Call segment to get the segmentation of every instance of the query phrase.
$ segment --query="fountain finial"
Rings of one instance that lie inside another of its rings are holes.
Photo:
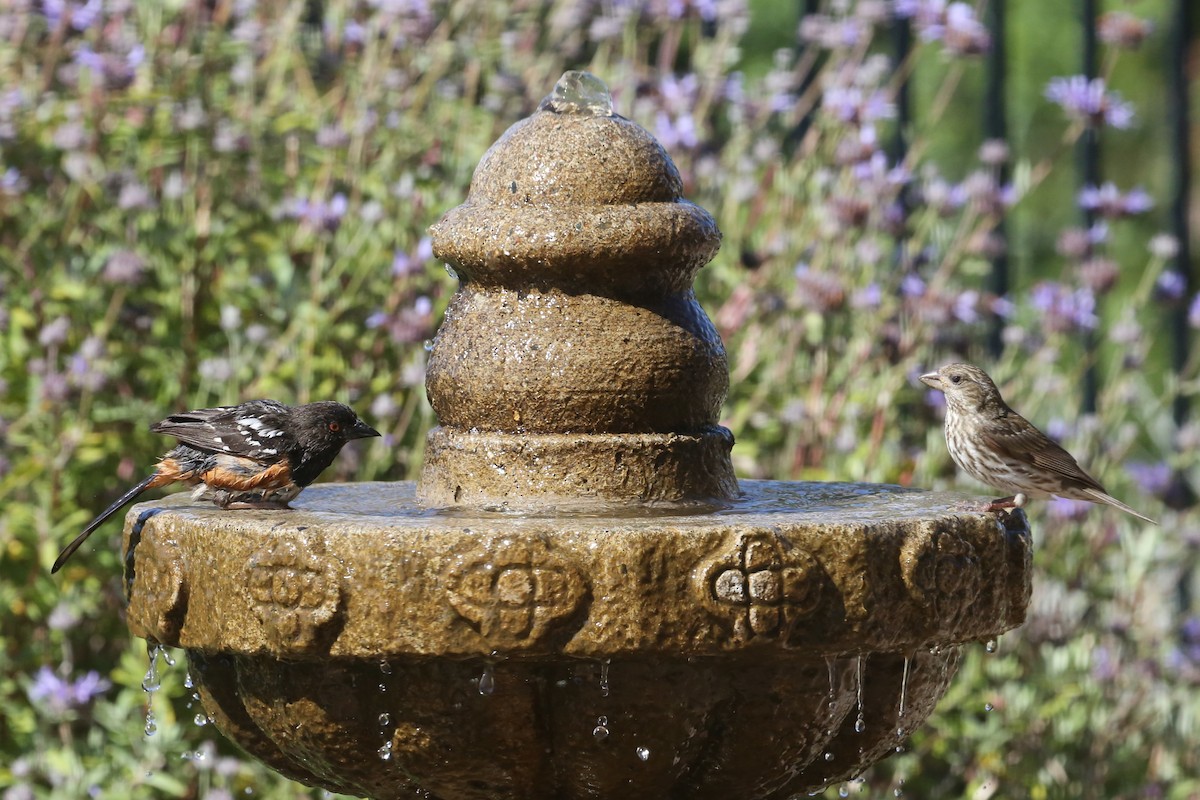
[[[691,292],[695,274],[718,250],[721,235],[709,213],[684,199],[679,173],[659,143],[639,125],[614,113],[604,82],[586,72],[567,72],[534,115],[513,125],[479,162],[465,203],[447,213],[431,230],[434,250],[462,279],[434,343],[427,374],[427,392],[441,425],[430,433],[419,495],[427,505],[524,508],[561,507],[581,500],[678,502],[729,499],[738,493],[730,459],[733,436],[717,423],[728,386],[727,360],[720,337]]]

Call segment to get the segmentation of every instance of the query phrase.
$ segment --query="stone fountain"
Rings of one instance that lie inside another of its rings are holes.
[[[420,796],[450,800],[617,798],[785,798],[849,778],[889,753],[930,714],[958,665],[960,644],[992,638],[1022,622],[1030,592],[1030,542],[1024,517],[962,512],[961,497],[878,485],[735,481],[729,456],[734,437],[717,423],[728,380],[723,344],[691,292],[693,277],[718,249],[720,234],[708,212],[682,199],[679,175],[661,146],[640,126],[612,112],[604,86],[587,74],[568,73],[534,115],[512,126],[481,160],[466,202],[433,226],[434,250],[462,280],[430,356],[427,389],[441,426],[430,433],[422,481],[311,486],[288,511],[226,512],[179,495],[129,511],[125,540],[129,627],[148,641],[184,648],[206,711],[225,735],[279,772],[310,785],[380,799]]]

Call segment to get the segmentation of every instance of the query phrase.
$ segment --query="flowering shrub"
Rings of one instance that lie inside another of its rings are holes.
[[[153,700],[157,733],[145,736],[144,653],[123,626],[117,525],[110,525],[54,580],[46,572],[59,546],[146,469],[165,443],[145,428],[170,410],[262,397],[350,401],[385,437],[344,451],[328,478],[414,478],[432,416],[422,390],[425,350],[455,283],[433,260],[425,228],[461,200],[483,150],[515,119],[530,113],[565,68],[589,68],[610,83],[618,110],[654,132],[677,162],[689,197],[714,212],[726,239],[696,287],[730,350],[732,385],[724,422],[736,433],[735,464],[743,477],[866,480],[935,488],[960,485],[941,439],[941,395],[927,396],[913,376],[953,359],[974,359],[996,376],[1011,403],[1077,454],[1116,496],[1163,521],[1159,528],[1066,500],[1031,508],[1038,571],[1028,623],[990,655],[975,647],[932,722],[850,791],[902,788],[909,796],[1184,797],[1200,794],[1198,617],[1194,600],[1200,532],[1189,489],[1200,481],[1200,423],[1175,424],[1171,404],[1198,391],[1197,358],[1177,377],[1167,367],[1164,313],[1179,308],[1200,329],[1200,296],[1190,295],[1174,239],[1159,232],[1162,183],[1114,158],[1111,183],[1074,187],[1069,145],[1086,129],[1102,129],[1119,150],[1157,123],[1108,85],[1125,71],[1150,70],[1140,53],[1123,53],[1118,73],[1097,78],[1042,76],[1019,96],[1034,133],[1013,144],[973,135],[983,55],[994,43],[974,4],[941,0],[830,2],[763,53],[757,15],[777,10],[736,0],[544,0],[519,4],[408,0],[235,0],[167,5],[116,0],[0,0],[0,492],[1,798],[298,797],[308,792],[238,757],[204,722],[178,667]],[[1114,11],[1100,27],[1109,48],[1152,47],[1164,26]],[[1010,21],[1034,39],[1074,12],[1063,6]],[[899,62],[887,54],[890,27],[911,24],[916,48]],[[997,296],[986,276],[1001,253],[1014,265],[1013,290]],[[1099,375],[1095,414],[1078,413],[1085,368]],[[916,117],[902,121],[897,88],[910,77]],[[1053,70],[1068,73],[1074,54],[1065,48]],[[1000,353],[984,349],[990,331],[999,331]]]

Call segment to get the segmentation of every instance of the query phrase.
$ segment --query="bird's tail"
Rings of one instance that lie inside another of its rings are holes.
[[[1088,488],[1082,491],[1088,495],[1090,499],[1113,506],[1151,524],[1158,525],[1156,521],[1136,511],[1125,504],[1102,491]]]
[[[88,524],[79,535],[66,546],[58,556],[51,569],[52,574],[57,572],[77,549],[82,545],[91,534],[120,509],[131,502],[147,489],[159,486],[166,482],[160,472],[156,471],[127,491],[112,504]]]

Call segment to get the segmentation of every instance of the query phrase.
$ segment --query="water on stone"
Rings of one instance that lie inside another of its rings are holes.
[[[539,109],[562,114],[575,114],[589,116],[613,116],[612,100],[607,86],[599,77],[584,71],[566,71],[559,80],[552,91],[539,105]]]

